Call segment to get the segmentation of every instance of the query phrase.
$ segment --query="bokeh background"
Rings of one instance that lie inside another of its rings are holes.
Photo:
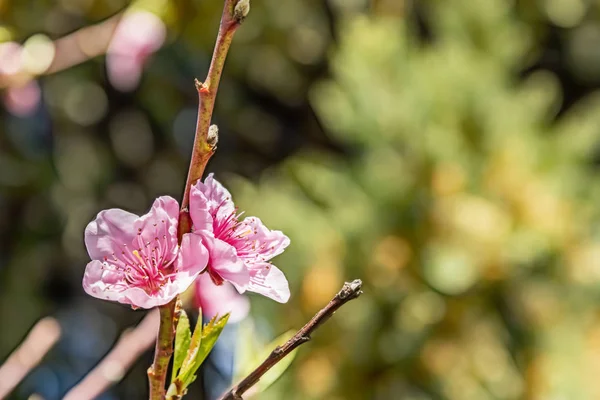
[[[416,400],[600,399],[600,62],[600,0],[252,0],[252,13],[237,33],[225,69],[213,120],[220,126],[220,146],[208,169],[229,186],[240,208],[289,234],[293,244],[275,262],[289,277],[293,297],[285,306],[252,295],[253,340],[267,342],[284,331],[299,327],[331,298],[345,280],[363,279],[364,295],[341,310],[299,353],[287,373],[259,398],[266,399],[407,399]],[[0,361],[6,358],[39,319],[50,314],[59,320],[63,334],[57,345],[12,395],[17,400],[35,393],[57,400],[109,351],[122,330],[140,321],[145,313],[85,297],[80,284],[87,258],[82,239],[83,228],[101,208],[119,207],[143,214],[157,195],[180,197],[191,150],[197,106],[193,77],[205,77],[223,3],[217,0],[34,0],[0,0]],[[152,356],[148,352],[104,399],[144,398],[146,390],[145,370]]]

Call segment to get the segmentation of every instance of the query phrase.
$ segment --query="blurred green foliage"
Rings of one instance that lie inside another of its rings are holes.
[[[229,184],[241,208],[290,235],[293,245],[274,262],[288,275],[292,288],[292,301],[284,306],[253,296],[255,330],[264,340],[301,325],[330,299],[346,279],[363,278],[366,294],[339,311],[298,354],[289,371],[262,396],[266,399],[597,399],[600,395],[597,373],[600,367],[600,265],[598,152],[600,116],[600,2],[589,0],[379,0],[375,1],[253,0],[251,13],[233,42],[214,116],[221,133],[220,149],[208,167]],[[16,118],[3,109],[0,130],[0,320],[12,323],[0,331],[0,360],[15,346],[38,318],[56,310],[77,309],[103,341],[94,344],[91,364],[108,349],[119,331],[141,317],[119,306],[85,299],[79,285],[87,257],[82,242],[83,227],[101,208],[120,207],[143,213],[156,195],[181,196],[195,121],[196,101],[192,78],[205,76],[222,5],[220,1],[136,1],[161,17],[169,32],[164,46],[148,63],[138,90],[121,94],[107,82],[103,57],[40,79],[43,105],[32,118]],[[54,39],[107,17],[130,4],[120,0],[70,0],[29,2],[0,0],[0,40],[23,41],[40,31]],[[117,394],[132,399],[145,387],[145,360],[125,380]],[[109,317],[113,325],[98,322]]]
[[[394,18],[357,16],[342,23],[340,43],[330,60],[333,77],[314,86],[310,97],[326,130],[349,150],[345,156],[307,149],[265,173],[258,187],[241,181],[234,191],[245,208],[290,234],[293,245],[278,261],[294,281],[294,313],[282,314],[281,328],[308,317],[334,293],[345,279],[360,277],[366,282],[365,296],[339,313],[330,326],[324,327],[311,351],[302,354],[293,374],[266,398],[407,399],[594,399],[600,394],[597,378],[600,336],[600,289],[599,185],[594,160],[600,140],[600,99],[594,93],[557,117],[561,102],[559,82],[551,72],[538,70],[521,79],[516,74],[526,68],[535,45],[531,28],[514,17],[514,8],[502,0],[456,1],[424,2],[431,41],[421,41],[413,23]]]

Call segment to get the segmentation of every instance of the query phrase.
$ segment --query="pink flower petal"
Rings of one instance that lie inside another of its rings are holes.
[[[123,244],[131,245],[137,233],[135,229],[134,224],[138,217],[136,215],[120,209],[110,209],[99,212],[95,220],[89,223],[85,230],[85,242],[88,253],[92,259],[99,260],[105,257],[110,257],[114,254],[120,254]]]
[[[151,209],[148,213],[140,217],[134,224],[136,234],[139,232],[143,241],[142,245],[152,246],[158,241],[164,248],[161,249],[164,256],[163,263],[167,264],[175,260],[178,250],[177,230],[178,226],[179,208],[178,202],[170,196],[161,196],[155,200]]]
[[[176,264],[176,271],[183,276],[185,275],[196,276],[206,268],[209,260],[209,253],[206,247],[204,246],[202,238],[200,235],[192,234],[185,234],[182,239],[179,253]]]
[[[131,287],[122,292],[123,298],[118,301],[122,303],[131,305],[136,308],[140,308],[149,309],[166,304],[172,300],[178,293],[174,291],[168,293],[166,288],[161,289],[161,292],[155,295],[149,295],[146,291],[139,287]]]
[[[285,303],[289,300],[290,292],[288,282],[283,272],[276,267],[268,263],[254,265],[250,270],[250,283],[247,290],[250,291],[261,294],[281,303]]]
[[[84,290],[92,296],[131,305],[135,307],[150,308],[168,303],[177,295],[186,290],[206,267],[209,258],[208,251],[202,244],[202,238],[192,234],[185,234],[180,247],[177,241],[177,233],[179,209],[178,203],[172,197],[164,196],[157,199],[148,213],[140,217],[122,210],[114,209],[103,211],[86,227],[85,238],[86,246],[93,261],[87,265],[83,280]]]
[[[207,248],[210,255],[209,262],[209,267],[214,271],[222,278],[232,283],[241,294],[245,291],[250,280],[250,274],[243,261],[237,256],[235,248],[223,241],[214,238],[212,235],[203,232],[199,234],[202,236],[204,246]]]
[[[83,287],[85,292],[94,297],[104,300],[115,301],[124,304],[132,305],[137,308],[143,308],[147,309],[166,304],[178,295],[186,290],[194,281],[202,268],[198,268],[194,271],[187,270],[177,274],[176,278],[168,282],[156,293],[150,294],[140,287],[132,287],[123,279],[123,275],[103,269],[103,265],[99,260],[94,260],[87,265],[83,280]]]
[[[290,243],[290,239],[280,231],[271,231],[265,226],[259,218],[255,217],[246,217],[242,223],[250,228],[251,233],[246,236],[247,240],[256,241],[255,252],[261,261],[267,261],[280,254],[281,254]]]
[[[90,295],[97,298],[106,300],[119,301],[123,298],[122,292],[126,287],[121,275],[111,271],[105,270],[102,263],[96,259],[87,264],[83,279],[83,289]]]
[[[240,321],[248,315],[250,307],[250,303],[247,297],[238,293],[234,286],[226,282],[219,286],[214,284],[208,273],[203,273],[196,279],[195,294],[195,298],[196,306],[201,308],[204,315],[210,318],[216,315],[222,316],[226,313],[230,313],[229,323],[235,323]]]
[[[213,219],[210,213],[209,203],[208,200],[200,189],[199,190],[196,185],[191,188],[190,195],[190,216],[193,222],[193,226],[195,231],[204,230],[209,232],[213,232]]]
[[[213,176],[212,172],[205,178],[204,182],[198,181],[194,187],[201,191],[207,199],[210,214],[214,216],[219,211],[222,217],[228,216],[235,211],[235,207],[231,195],[228,190],[219,183]]]

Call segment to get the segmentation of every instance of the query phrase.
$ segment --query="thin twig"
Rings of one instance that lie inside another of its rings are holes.
[[[131,328],[122,333],[116,344],[111,350],[90,373],[87,374],[84,379],[71,389],[62,400],[90,400],[96,398],[110,386],[120,381],[125,374],[142,353],[149,349],[156,340],[156,335],[159,325],[159,314],[158,310],[151,310],[135,328]]]
[[[249,11],[249,0],[225,0],[224,6],[217,38],[207,77],[203,83],[196,79],[195,84],[199,98],[199,105],[196,129],[192,155],[182,202],[182,211],[180,217],[180,232],[186,233],[190,231],[191,223],[188,211],[190,189],[195,182],[202,177],[207,163],[216,150],[218,139],[218,131],[210,127],[216,97],[224,65],[234,34]]]
[[[4,364],[0,366],[0,399],[5,398],[35,366],[36,366],[59,339],[61,335],[61,329],[57,320],[51,317],[46,317],[37,322],[30,332],[21,344],[8,358]]]
[[[249,11],[249,0],[225,0],[218,34],[207,78],[204,83],[195,82],[199,97],[199,109],[195,136],[191,161],[185,185],[178,225],[178,237],[180,244],[184,234],[191,232],[191,221],[188,208],[191,186],[202,177],[207,163],[215,151],[218,139],[218,132],[216,128],[211,129],[210,124],[217,92],[227,54],[234,34]],[[173,351],[173,343],[179,314],[176,305],[180,300],[178,295],[173,301],[159,308],[161,319],[153,365],[147,370],[150,383],[150,399],[164,400],[167,368]]]
[[[333,315],[338,309],[349,301],[356,298],[362,294],[362,281],[357,279],[352,282],[346,282],[342,288],[329,303],[326,307],[321,310],[301,329],[290,339],[284,345],[276,347],[264,361],[252,372],[228,392],[223,395],[220,400],[241,400],[244,393],[259,381],[262,376],[282,359],[299,346],[309,341],[313,332]]]

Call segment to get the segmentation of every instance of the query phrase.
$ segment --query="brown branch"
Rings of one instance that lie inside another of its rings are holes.
[[[153,310],[144,317],[144,318],[135,328],[126,330],[121,336],[114,347],[90,373],[86,375],[84,379],[71,389],[62,400],[76,400],[93,399],[97,397],[102,393],[110,386],[121,380],[124,375],[134,362],[155,342],[159,325],[159,311]]]
[[[0,366],[0,399],[5,398],[19,383],[29,372],[33,368],[38,364],[45,355],[54,345],[59,339],[61,335],[61,329],[59,324],[56,319],[47,316],[36,323],[22,343],[8,358],[4,364]]]
[[[204,83],[195,82],[199,97],[199,106],[196,130],[191,161],[185,185],[178,225],[178,237],[180,244],[184,234],[191,231],[191,221],[188,208],[191,186],[202,177],[207,163],[215,151],[218,139],[218,129],[210,126],[217,92],[225,61],[235,32],[249,11],[249,0],[225,0],[218,34],[212,58],[207,77]],[[150,399],[164,400],[167,368],[173,351],[173,343],[179,314],[177,304],[180,300],[178,295],[174,300],[160,308],[161,320],[153,363],[148,372],[150,384]]]
[[[177,324],[181,310],[181,301],[178,295],[172,301],[165,305],[159,307],[160,319],[160,323],[156,343],[153,363],[147,372],[149,380],[150,390],[150,400],[163,400],[165,397],[165,385],[168,367],[173,351],[173,342],[175,337]]]
[[[259,381],[262,376],[282,359],[299,346],[309,341],[313,332],[326,321],[342,306],[351,300],[356,298],[362,294],[362,281],[357,279],[352,282],[346,282],[342,288],[329,303],[326,307],[321,310],[301,329],[289,340],[285,344],[274,349],[270,355],[252,372],[239,383],[221,397],[220,400],[241,400],[244,393]]]
[[[190,229],[189,214],[187,210],[189,203],[189,193],[192,185],[202,176],[208,161],[215,151],[218,140],[218,134],[216,127],[210,130],[210,125],[219,84],[225,62],[234,34],[249,11],[249,0],[225,0],[225,2],[217,38],[207,77],[203,83],[196,79],[195,83],[199,98],[199,106],[193,150],[182,202],[182,214],[180,218],[180,232],[187,233]]]

